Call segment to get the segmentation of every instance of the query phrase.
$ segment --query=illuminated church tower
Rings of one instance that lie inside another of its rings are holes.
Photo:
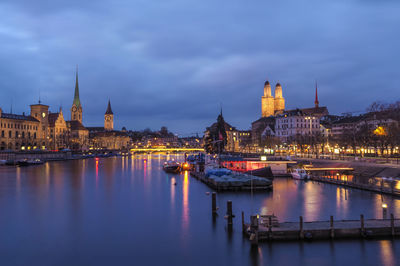
[[[262,117],[266,117],[273,116],[274,114],[274,97],[272,96],[270,83],[267,81],[266,80],[264,87],[264,95],[261,100],[262,102]]]
[[[113,113],[111,108],[110,99],[108,102],[108,106],[104,116],[104,129],[109,131],[113,130]]]
[[[282,95],[282,88],[280,84],[281,83],[277,83],[275,89],[274,109],[274,113],[277,114],[279,114],[283,112],[285,108],[285,100]]]
[[[79,121],[81,124],[82,122],[82,108],[79,96],[79,92],[78,73],[78,69],[77,67],[76,74],[76,78],[75,91],[73,103],[71,109],[71,120],[74,121]]]

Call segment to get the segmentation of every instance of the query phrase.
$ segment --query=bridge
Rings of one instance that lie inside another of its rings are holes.
[[[129,150],[132,152],[204,152],[204,149],[202,148],[133,148]]]

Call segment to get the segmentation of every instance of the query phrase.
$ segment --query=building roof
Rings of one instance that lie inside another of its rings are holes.
[[[262,117],[259,119],[251,123],[253,124],[258,123],[262,123],[271,124],[275,122],[275,118],[274,116],[271,116],[267,117]]]
[[[110,99],[108,102],[108,106],[105,114],[109,114],[113,115],[113,113],[111,108]]]
[[[91,132],[90,135],[92,137],[107,137],[116,136],[129,137],[129,136],[126,132],[118,131],[103,131],[99,132]]]
[[[236,130],[236,128],[232,126],[226,122],[224,123],[225,131],[229,131]],[[218,122],[213,123],[210,127],[206,128],[209,130],[212,129],[216,129],[218,125]]]
[[[48,118],[49,125],[50,127],[54,127],[55,125],[56,120],[58,119],[59,113],[49,113]]]
[[[105,128],[103,127],[86,127],[86,129],[88,129],[92,134],[92,132],[96,132],[105,131]]]
[[[327,107],[315,107],[311,108],[304,108],[300,110],[305,113],[307,115],[324,115],[329,113]]]
[[[79,121],[73,120],[71,121],[66,121],[68,127],[72,130],[87,130]]]
[[[20,115],[7,113],[1,113],[1,118],[3,118],[15,120],[21,120],[25,121],[40,122],[37,119],[31,116]]]

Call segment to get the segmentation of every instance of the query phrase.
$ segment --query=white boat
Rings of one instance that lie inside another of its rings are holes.
[[[304,180],[310,179],[309,178],[309,177],[305,170],[304,169],[296,168],[292,170],[291,174],[293,179]]]

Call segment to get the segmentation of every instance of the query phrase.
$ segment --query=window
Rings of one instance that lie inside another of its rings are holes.
[[[12,133],[13,132],[9,131],[9,138],[13,137],[12,136]]]

